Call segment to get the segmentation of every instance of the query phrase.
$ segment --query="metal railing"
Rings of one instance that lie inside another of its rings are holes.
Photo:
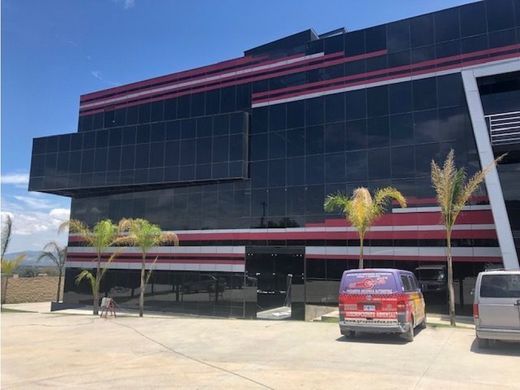
[[[510,112],[487,115],[485,117],[488,126],[491,142],[491,144],[496,146],[514,144],[520,143],[520,111]]]

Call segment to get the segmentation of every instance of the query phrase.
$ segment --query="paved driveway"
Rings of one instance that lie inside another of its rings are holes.
[[[520,344],[506,344],[482,354],[474,344],[474,334],[471,329],[429,328],[420,332],[413,343],[406,343],[389,335],[367,336],[349,342],[340,337],[336,324],[328,323],[283,322],[216,319],[130,317],[106,320],[88,316],[32,313],[2,313],[2,389],[43,387],[52,388],[190,388],[209,389],[254,388],[371,389],[437,389],[458,388],[520,389]]]

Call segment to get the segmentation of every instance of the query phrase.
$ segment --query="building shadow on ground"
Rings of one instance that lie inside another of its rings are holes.
[[[492,355],[511,356],[515,356],[520,357],[520,342],[491,341],[489,347],[485,348],[480,348],[476,339],[476,337],[471,344],[470,351],[479,354]]]

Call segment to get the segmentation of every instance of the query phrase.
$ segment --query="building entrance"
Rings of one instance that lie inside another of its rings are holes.
[[[286,319],[304,319],[304,265],[305,247],[269,247],[263,246],[261,247],[246,247],[246,277],[249,282],[256,283],[257,290],[256,297],[256,318],[261,319],[279,320]]]

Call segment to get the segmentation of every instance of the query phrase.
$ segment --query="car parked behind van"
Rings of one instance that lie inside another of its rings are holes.
[[[423,293],[447,293],[447,288],[446,265],[424,265],[416,268],[414,273],[417,277],[420,288]]]
[[[486,271],[479,273],[475,286],[474,297],[473,313],[476,331],[476,336],[479,347],[484,348],[488,347],[490,340],[505,340],[520,341],[520,270],[516,271],[495,271]]]
[[[394,269],[362,269],[345,271],[340,284],[339,297],[340,332],[347,337],[354,337],[356,332],[387,333],[397,333],[403,335],[406,340],[413,341],[415,327],[419,326],[424,327],[426,323],[426,316],[424,299],[415,276],[412,272]]]

